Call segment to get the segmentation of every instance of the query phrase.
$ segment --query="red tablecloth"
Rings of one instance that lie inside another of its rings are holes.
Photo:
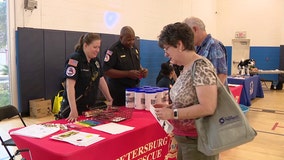
[[[240,103],[240,99],[243,86],[241,85],[229,85],[229,88],[231,92],[235,98],[236,102],[239,103]]]
[[[166,133],[156,121],[149,111],[139,111],[135,110],[133,113],[132,118],[119,123],[134,127],[136,129],[116,135],[113,135],[89,128],[84,128],[79,131],[99,134],[106,139],[86,147],[75,146],[71,144],[50,139],[51,135],[41,139],[26,137],[25,136],[11,135],[16,144],[19,149],[24,148],[29,148],[31,152],[33,160],[128,160],[133,159],[142,160],[159,159],[164,160],[166,156],[172,157],[172,149],[176,147],[171,144],[172,137]],[[22,153],[27,160],[30,160],[28,153]],[[66,123],[65,119],[56,121],[56,123]],[[58,134],[65,131],[60,131],[54,134]]]

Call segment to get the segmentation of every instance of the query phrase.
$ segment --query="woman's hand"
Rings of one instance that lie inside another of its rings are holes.
[[[155,109],[155,112],[157,116],[157,118],[161,119],[162,120],[174,119],[173,118],[173,110],[171,109],[171,105],[165,104],[156,104],[154,105]]]
[[[153,107],[156,108],[162,108],[168,106],[165,104],[160,103],[158,104],[154,104]]]
[[[68,117],[68,118],[65,119],[69,122],[73,122],[77,121],[78,115],[77,109],[76,111],[72,111],[72,108],[71,111]]]
[[[112,107],[113,100],[107,100],[109,101],[105,101],[105,103],[107,106],[107,110],[110,110]]]
[[[158,118],[162,120],[166,120],[173,119],[173,110],[169,108],[165,107],[161,108],[156,108],[155,110],[157,117]]]

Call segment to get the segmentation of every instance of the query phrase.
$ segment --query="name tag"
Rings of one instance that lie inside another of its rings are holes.
[[[89,72],[91,70],[87,69],[81,69],[81,71],[85,72]]]

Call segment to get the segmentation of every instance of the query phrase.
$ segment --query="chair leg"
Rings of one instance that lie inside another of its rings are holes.
[[[262,81],[262,83],[267,89],[268,87],[265,81]]]
[[[10,159],[13,158],[13,157],[9,150],[7,146],[3,144],[5,143],[1,136],[0,135],[0,140],[3,147],[4,147],[10,158]]]
[[[8,154],[10,158],[10,160],[13,160],[13,157],[9,150],[7,146],[4,146],[4,147]]]
[[[12,160],[18,155],[22,152],[29,152],[29,149],[18,149],[18,151],[17,149],[15,153],[12,157]],[[25,158],[20,159],[23,160],[25,160]]]

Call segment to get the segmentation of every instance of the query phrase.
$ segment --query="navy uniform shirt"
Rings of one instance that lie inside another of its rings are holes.
[[[125,47],[120,43],[122,42],[118,41],[108,50],[107,50],[104,61],[104,68],[103,66],[104,71],[111,69],[121,70],[125,71],[132,70],[140,70],[140,63],[139,52],[137,48],[136,47],[130,48]],[[113,99],[113,105],[115,105],[120,106],[125,105],[125,89],[127,88],[131,88],[136,87],[139,83],[139,79],[133,80],[135,79],[127,78],[108,78],[108,85]]]
[[[93,107],[95,104],[98,91],[99,80],[102,76],[103,74],[100,63],[98,58],[91,59],[90,63],[88,63],[87,59],[83,51],[79,52],[76,52],[70,55],[70,58],[66,61],[65,66],[65,79],[70,78],[70,79],[74,79],[76,81],[75,88],[75,94],[77,99],[80,95],[84,95],[81,99],[76,102],[78,111],[79,112],[83,110],[79,108]],[[63,95],[63,96],[67,106],[68,105],[67,96],[66,90]]]

